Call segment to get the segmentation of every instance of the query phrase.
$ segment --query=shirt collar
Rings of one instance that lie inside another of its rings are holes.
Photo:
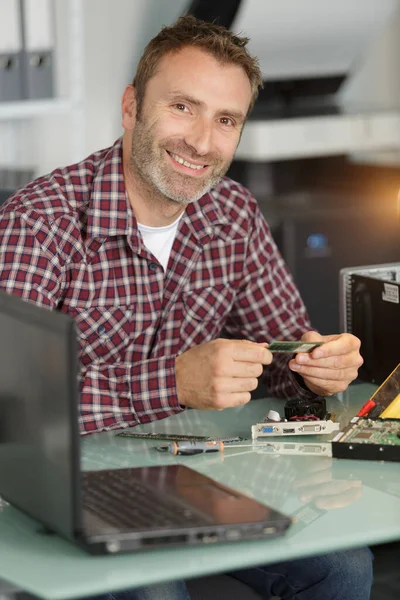
[[[119,138],[107,152],[100,163],[93,181],[91,196],[88,212],[87,231],[88,237],[108,237],[120,235],[128,235],[131,231],[134,221],[134,217],[125,186],[122,164],[122,138]]]
[[[230,221],[222,209],[221,203],[220,184],[219,184],[208,193],[202,196],[199,200],[188,205],[185,216],[187,223],[192,232],[203,245],[211,239],[217,236],[222,226],[230,224]]]

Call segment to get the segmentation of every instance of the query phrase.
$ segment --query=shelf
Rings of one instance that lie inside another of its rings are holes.
[[[85,56],[85,13],[86,3],[82,0],[51,0],[54,10],[52,17],[54,21],[54,78],[58,95],[52,98],[6,102],[0,102],[0,164],[10,167],[34,166],[35,176],[50,172],[61,164],[71,164],[86,155],[85,102],[85,78],[84,74]],[[50,118],[60,116],[58,122],[63,131],[63,144],[58,144],[54,139],[54,128]]]
[[[379,111],[375,112],[350,114],[328,116],[258,121],[247,121],[236,155],[236,159],[254,161],[268,161],[317,156],[344,154],[362,151],[389,150],[400,149],[400,111]]]
[[[71,101],[58,99],[50,99],[46,100],[27,100],[15,102],[0,103],[0,122],[5,120],[28,119],[34,117],[48,116],[67,113],[72,109],[73,105]]]

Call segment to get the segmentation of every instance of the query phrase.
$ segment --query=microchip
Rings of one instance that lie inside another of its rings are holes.
[[[361,433],[356,433],[358,434],[354,437],[355,441],[357,439],[368,439],[372,437],[373,433],[371,432],[359,432]]]

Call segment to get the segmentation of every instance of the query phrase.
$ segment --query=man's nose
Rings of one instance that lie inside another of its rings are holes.
[[[212,135],[213,131],[212,127],[212,123],[205,119],[196,119],[196,122],[192,124],[191,129],[186,133],[185,138],[186,143],[192,147],[200,157],[209,153],[212,148]]]

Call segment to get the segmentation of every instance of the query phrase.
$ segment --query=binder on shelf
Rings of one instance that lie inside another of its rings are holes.
[[[22,38],[21,25],[20,4],[20,0],[0,0],[0,102],[8,102],[21,100],[23,96],[23,83],[22,66],[23,62],[22,49]]]
[[[24,47],[23,53],[24,57],[24,96],[28,99],[42,99],[54,97],[54,33],[53,0],[22,0],[22,27]]]

